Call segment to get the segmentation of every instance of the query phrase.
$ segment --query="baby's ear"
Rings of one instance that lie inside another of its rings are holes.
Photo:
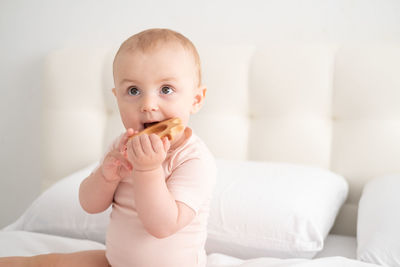
[[[116,96],[116,89],[114,88],[112,88],[112,93],[113,91],[114,96]]]
[[[203,86],[199,86],[194,96],[194,99],[191,111],[191,114],[197,113],[201,108],[204,102],[204,99],[206,96],[207,89],[206,86],[201,85]]]

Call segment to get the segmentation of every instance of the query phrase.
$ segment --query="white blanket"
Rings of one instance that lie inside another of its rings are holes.
[[[63,253],[67,253],[84,250],[101,249],[105,248],[104,244],[87,240],[82,240],[45,234],[22,231],[0,231],[0,257],[11,256],[30,256],[40,254],[59,252]],[[235,266],[240,267],[290,267],[288,266],[310,267],[318,266],[325,267],[335,267],[339,266],[344,267],[372,267],[378,265],[369,264],[354,260],[342,257],[329,257],[310,260],[304,259],[287,259],[265,258],[260,258],[247,260],[243,260],[221,254],[208,254],[208,260],[207,267],[231,267]]]
[[[208,260],[207,267],[318,267],[370,267],[379,266],[372,264],[366,263],[359,261],[350,259],[343,257],[328,257],[316,259],[288,259],[266,258],[266,257],[254,259],[247,260],[243,260],[221,254],[208,254]]]

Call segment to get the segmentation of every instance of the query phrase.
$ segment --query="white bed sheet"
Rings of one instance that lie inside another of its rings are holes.
[[[63,253],[69,253],[83,250],[102,249],[106,247],[102,244],[94,241],[86,240],[82,240],[46,234],[23,231],[0,231],[0,257],[11,256],[31,256],[39,254],[54,253],[58,252]]]
[[[341,253],[350,248],[351,253],[346,255],[352,256],[355,249],[355,238],[330,235],[327,241],[327,250],[319,254],[318,258],[310,260],[304,259],[289,259],[261,258],[245,260],[240,259],[221,254],[216,253],[208,255],[208,260],[207,267],[261,267],[274,267],[299,266],[306,267],[311,266],[335,267],[339,266],[358,267],[371,267],[379,265],[369,264],[342,256],[332,256],[336,253]],[[84,250],[101,249],[106,247],[102,244],[94,241],[74,239],[65,237],[22,231],[0,231],[0,257],[11,256],[30,256],[39,254],[59,252],[66,253]]]

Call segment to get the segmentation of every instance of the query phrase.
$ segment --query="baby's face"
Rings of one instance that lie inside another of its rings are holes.
[[[163,120],[177,117],[181,118],[183,125],[186,126],[189,120],[190,114],[197,112],[202,103],[206,89],[198,85],[197,69],[192,55],[185,49],[177,44],[167,44],[159,47],[147,52],[143,52],[139,50],[119,53],[114,66],[114,75],[115,87],[113,90],[117,100],[122,120],[125,128],[132,128],[139,131],[143,130],[149,123],[158,122]]]

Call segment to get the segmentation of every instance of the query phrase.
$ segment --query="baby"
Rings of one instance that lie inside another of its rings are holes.
[[[133,35],[122,44],[115,57],[113,65],[113,71],[115,87],[112,91],[116,98],[121,116],[126,132],[116,139],[103,158],[100,165],[80,185],[79,199],[83,209],[89,213],[103,212],[112,204],[112,211],[106,238],[106,251],[86,251],[69,254],[56,254],[42,255],[38,262],[54,262],[58,266],[101,266],[126,267],[130,266],[145,267],[183,267],[206,266],[206,256],[204,248],[207,234],[206,229],[210,202],[216,175],[215,165],[213,157],[205,145],[187,125],[191,114],[198,112],[204,101],[206,89],[201,82],[201,72],[199,56],[192,42],[179,33],[166,29],[151,29]],[[153,123],[171,118],[180,118],[185,128],[171,141],[153,134],[132,136]]]
[[[192,133],[187,124],[191,115],[199,110],[204,100],[206,89],[201,83],[200,61],[197,51],[191,42],[179,33],[164,29],[152,29],[134,35],[123,43],[115,56],[113,68],[115,87],[113,91],[117,101],[122,121],[127,130],[113,145],[100,167],[82,182],[80,189],[80,201],[83,208],[90,213],[102,212],[113,205],[106,241],[106,256],[111,266],[119,267],[130,266],[157,267],[161,266],[180,267],[205,266],[206,260],[204,245],[206,238],[206,226],[211,195],[215,179],[215,166],[212,156],[202,141]],[[186,128],[170,142],[167,138],[161,139],[155,134],[137,136],[128,141],[129,137],[152,123],[179,117]]]

